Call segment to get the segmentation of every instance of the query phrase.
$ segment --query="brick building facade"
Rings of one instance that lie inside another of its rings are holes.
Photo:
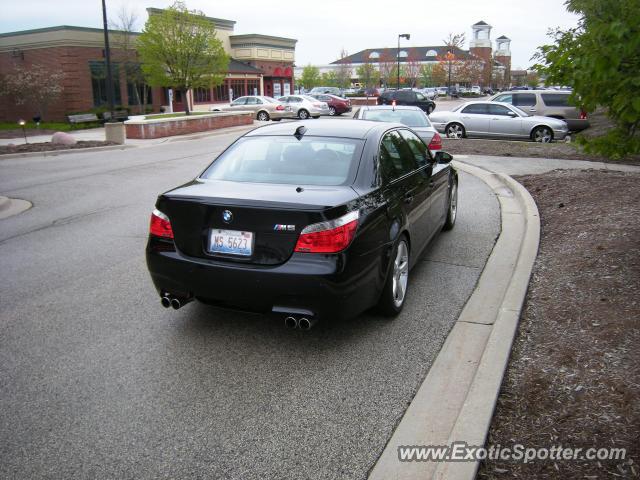
[[[33,65],[42,65],[47,71],[64,73],[62,96],[48,107],[45,120],[62,122],[68,114],[105,110],[107,102],[105,71],[104,38],[102,29],[68,26],[56,26],[47,28],[0,34],[0,74],[9,74],[18,66],[28,69]],[[256,93],[270,95],[293,90],[293,63],[295,59],[295,39],[254,34],[233,36],[235,21],[206,17],[216,25],[217,35],[231,59],[224,83],[220,86],[187,92],[187,99],[181,98],[180,92],[174,92],[173,105],[174,112],[184,110],[184,100],[189,101],[190,107],[196,110],[208,110],[210,105],[230,101],[230,96],[237,97]],[[132,113],[142,113],[138,100],[146,97],[146,110],[157,112],[164,106],[168,107],[169,97],[167,88],[158,87],[136,90],[136,86],[127,80],[123,65],[123,45],[127,43],[134,44],[138,33],[129,34],[129,42],[124,42],[125,32],[109,31],[114,81],[115,104],[120,108],[126,108]],[[30,119],[37,114],[36,109],[29,105],[16,105],[12,98],[0,97],[0,121],[16,121],[20,118]],[[148,8],[149,15],[159,13],[158,9]]]

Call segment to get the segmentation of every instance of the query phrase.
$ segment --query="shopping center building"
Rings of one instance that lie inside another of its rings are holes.
[[[47,120],[64,120],[66,115],[95,111],[105,107],[107,103],[104,45],[104,34],[102,29],[62,25],[45,28],[0,34],[0,74],[9,74],[18,66],[28,69],[34,65],[39,65],[50,71],[63,73],[63,93],[47,110]],[[294,86],[293,69],[295,58],[296,39],[256,34],[233,35],[236,21],[207,17],[216,27],[217,35],[231,59],[223,84],[215,87],[189,91],[186,99],[181,98],[180,92],[173,92],[173,111],[185,110],[184,100],[188,101],[191,109],[206,110],[211,105],[249,94],[262,94],[272,96],[285,95],[292,91]],[[115,103],[122,108],[128,109],[133,113],[139,113],[139,99],[144,97],[138,87],[127,80],[127,76],[119,59],[123,57],[123,44],[134,43],[139,33],[128,33],[112,30],[110,34],[114,80]],[[13,99],[3,95],[0,99],[0,121],[12,121],[22,118],[29,119],[36,114],[35,109],[27,104],[17,106]],[[147,110],[158,111],[169,104],[168,88],[153,87],[148,89],[146,101]],[[157,14],[161,10],[148,8],[149,15]]]

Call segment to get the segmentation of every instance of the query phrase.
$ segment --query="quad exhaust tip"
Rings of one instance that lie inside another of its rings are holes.
[[[299,323],[297,319],[296,318],[291,316],[287,316],[285,319],[285,326],[290,329],[294,329],[298,328]]]
[[[163,293],[161,297],[161,303],[164,308],[168,308],[171,307],[175,310],[177,310],[184,306],[188,303],[193,300],[193,297],[180,297],[174,296],[168,293]]]
[[[293,316],[286,316],[284,322],[285,320],[285,326],[290,329],[299,329],[304,331],[308,331],[314,326],[317,321],[314,317],[309,318],[305,317],[297,318]]]

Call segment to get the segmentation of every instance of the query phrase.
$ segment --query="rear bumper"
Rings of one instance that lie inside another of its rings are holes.
[[[244,265],[215,262],[205,259],[188,257],[176,251],[155,251],[148,245],[146,254],[147,264],[153,282],[159,294],[168,293],[179,296],[192,297],[220,306],[264,313],[275,311],[304,311],[319,318],[336,318],[341,319],[354,317],[376,303],[383,285],[381,256],[357,257],[353,262],[346,254],[324,255],[296,253],[284,264],[272,267]]]

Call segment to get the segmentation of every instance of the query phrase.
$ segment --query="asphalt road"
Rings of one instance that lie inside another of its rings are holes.
[[[0,195],[31,200],[35,207],[21,215],[0,221],[0,478],[23,479],[56,478],[107,478],[364,479],[385,445],[472,290],[499,231],[499,206],[486,186],[474,178],[461,173],[459,222],[454,230],[440,235],[411,275],[406,308],[401,316],[392,322],[369,313],[349,322],[320,324],[309,333],[286,330],[281,321],[217,310],[193,302],[178,312],[162,308],[146,272],[144,253],[149,216],[158,193],[192,178],[238,133],[118,151],[0,160]]]

